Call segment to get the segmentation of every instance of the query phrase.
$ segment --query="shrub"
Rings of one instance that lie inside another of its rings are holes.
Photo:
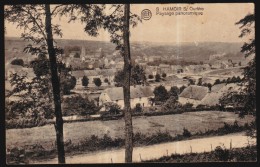
[[[142,108],[140,103],[137,103],[135,108],[135,112],[140,112],[138,113],[142,112]]]
[[[163,73],[162,76],[164,78],[168,75],[165,73]]]
[[[156,82],[160,82],[161,78],[160,74],[156,74],[155,76],[155,80]]]
[[[183,136],[185,137],[189,137],[187,138],[191,137],[191,133],[187,130],[189,129],[183,128]]]
[[[224,147],[222,148],[221,146],[217,146],[214,151],[214,154],[216,158],[220,161],[228,161],[230,159],[229,150]]]
[[[7,163],[10,164],[28,164],[28,161],[25,155],[25,149],[21,148],[23,149],[16,147],[12,148],[11,148],[9,153],[6,158]]]
[[[148,77],[149,79],[153,79],[155,77],[153,75],[149,74]]]
[[[183,105],[182,108],[184,110],[191,110],[193,105],[194,104],[188,103],[187,103]]]
[[[197,106],[196,105],[196,109],[206,109],[208,106],[200,104]]]
[[[94,84],[98,87],[100,87],[102,84],[102,80],[101,82],[100,78],[94,78]]]
[[[105,83],[108,83],[109,81],[106,77],[104,80]]]
[[[11,64],[14,65],[24,66],[24,62],[23,59],[15,59],[11,61]]]

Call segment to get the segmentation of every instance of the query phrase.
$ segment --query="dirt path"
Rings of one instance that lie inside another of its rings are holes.
[[[211,146],[214,151],[216,146],[220,146],[224,144],[225,148],[230,148],[230,144],[232,140],[232,148],[238,148],[247,146],[248,142],[255,142],[255,139],[251,139],[247,137],[244,133],[238,133],[222,136],[209,137],[205,138],[188,140],[184,141],[172,142],[141,147],[135,147],[133,153],[133,162],[140,162],[140,159],[145,160],[156,158],[159,158],[165,155],[175,153],[183,154],[184,153],[190,153],[191,151],[195,153],[205,152],[211,151]],[[66,157],[66,163],[72,164],[85,163],[124,163],[124,149],[119,149],[117,150],[112,150],[99,152],[88,154],[74,155],[76,156]],[[32,162],[30,163],[43,164],[53,164],[57,163],[57,158],[49,160],[38,162]]]

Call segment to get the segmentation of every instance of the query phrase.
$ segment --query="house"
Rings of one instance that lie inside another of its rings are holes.
[[[229,61],[225,61],[217,60],[219,61],[215,61],[212,65],[212,68],[219,69],[223,69],[231,67],[233,67],[233,63]]]
[[[162,73],[167,73],[165,72],[170,70],[171,72],[171,68],[170,65],[166,64],[160,64],[159,67],[160,68]]]
[[[148,62],[160,61],[161,59],[161,57],[159,56],[149,56],[147,59]]]
[[[209,83],[213,85],[215,82],[215,80],[213,78],[209,77],[203,77],[201,78],[202,84]]]
[[[174,74],[179,73],[183,73],[183,71],[184,71],[182,66],[178,65],[171,65],[171,70],[172,70]]]
[[[118,70],[123,70],[124,64],[124,62],[123,61],[119,61],[119,62],[115,64],[115,68]]]
[[[156,74],[160,73],[160,71],[158,67],[159,66],[146,66],[145,72],[146,74],[150,74],[155,76]]]
[[[143,86],[138,85],[134,86],[131,86],[130,89],[130,102],[132,110],[134,108],[135,108],[138,103],[141,104],[142,107],[148,107],[152,106],[152,103],[150,102],[150,98],[153,98],[154,96],[152,88],[148,86]],[[101,94],[99,98],[99,105],[101,106],[107,103],[114,103],[118,104],[121,108],[122,109],[124,108],[124,104],[123,87],[114,87],[112,88],[108,88],[104,90]],[[101,111],[105,111],[105,107],[104,106],[101,110]]]
[[[201,100],[208,94],[208,88],[203,86],[191,85],[189,86],[183,90],[183,91],[179,96],[179,102],[182,104],[191,103],[195,108],[199,103],[200,105]]]

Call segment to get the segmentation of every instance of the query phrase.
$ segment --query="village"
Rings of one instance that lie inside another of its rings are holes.
[[[219,101],[224,94],[239,89],[239,83],[242,77],[242,70],[244,66],[238,61],[233,62],[231,59],[225,60],[218,60],[226,55],[225,53],[209,55],[209,63],[184,63],[184,65],[178,62],[182,62],[180,57],[174,55],[170,56],[148,55],[136,56],[133,62],[134,65],[140,67],[144,78],[142,83],[132,84],[131,89],[131,108],[135,110],[137,106],[141,108],[141,111],[146,112],[154,111],[156,107],[158,112],[160,112],[160,107],[165,101],[163,100],[158,103],[154,101],[156,95],[154,93],[155,89],[161,86],[168,92],[173,88],[177,89],[178,102],[182,105],[191,104],[193,108],[204,106],[210,107],[219,105]],[[70,92],[63,98],[72,98],[76,96],[87,99],[95,104],[98,109],[90,113],[94,116],[99,117],[101,113],[109,111],[111,104],[116,104],[120,109],[124,109],[124,102],[122,86],[118,85],[115,77],[119,71],[123,69],[124,62],[118,51],[115,51],[110,54],[105,54],[102,48],[92,51],[87,50],[84,46],[74,46],[74,51],[72,46],[72,49],[62,55],[61,61],[69,71],[70,75],[74,77],[76,82]],[[15,47],[8,50],[13,57],[6,62],[6,69],[5,73],[6,83],[6,89],[11,89],[12,87],[9,82],[11,74],[26,75],[26,80],[31,81],[35,76],[33,68],[29,66],[32,61],[37,60],[39,56],[21,52]],[[73,112],[70,114],[64,114],[64,120],[70,120],[82,118],[78,112]],[[23,62],[21,66],[11,62],[17,62],[17,60]],[[18,99],[21,94],[8,99]],[[83,83],[83,77],[87,78],[87,84]],[[18,58],[15,55],[23,54],[23,56]],[[174,62],[172,64],[166,62]],[[110,107],[106,106],[110,103]]]
[[[7,4],[3,6],[4,20],[4,90],[5,97],[4,114],[5,141],[3,142],[5,153],[2,159],[4,164],[13,165],[42,164],[149,163],[153,162],[166,163],[231,162],[257,162],[256,58],[255,51],[255,3],[201,3],[109,4],[70,4]]]

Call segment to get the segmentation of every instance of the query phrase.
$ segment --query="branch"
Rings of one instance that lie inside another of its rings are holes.
[[[117,7],[111,15],[112,15],[116,12],[117,12],[119,8],[123,6],[124,5],[118,5]],[[111,6],[110,10],[112,8]]]
[[[43,36],[47,43],[47,38],[44,32],[36,20],[29,11],[24,10],[26,9],[21,8],[23,11],[30,15],[30,16],[36,24],[37,26],[40,30]]]
[[[64,5],[62,3],[61,5],[57,5],[53,10],[51,13],[52,16],[56,10],[60,7]]]

